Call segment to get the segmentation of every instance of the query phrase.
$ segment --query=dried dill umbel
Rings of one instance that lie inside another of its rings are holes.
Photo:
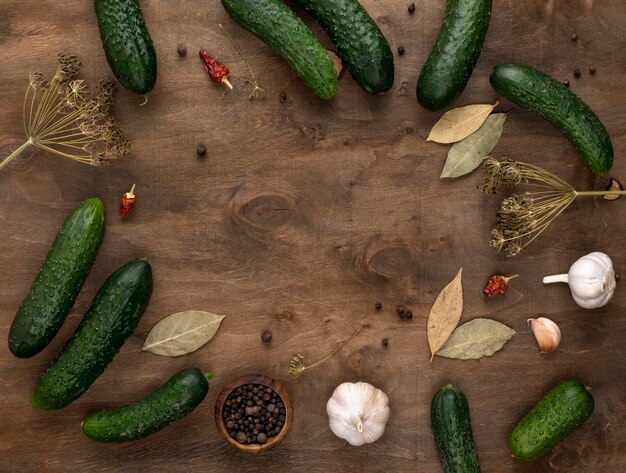
[[[110,160],[124,156],[130,149],[130,144],[127,138],[122,134],[119,122],[110,112],[113,103],[114,85],[109,81],[100,81],[91,93],[84,80],[77,79],[81,64],[77,57],[59,54],[59,64],[52,79],[48,82],[40,72],[31,72],[23,104],[23,123],[26,141],[5,159],[0,164],[0,170],[15,159],[26,149],[33,146],[54,154],[86,164],[98,166]]]
[[[501,160],[489,157],[484,160],[483,173],[483,183],[480,188],[483,193],[491,195],[518,185],[525,185],[533,190],[517,194],[513,194],[503,199],[496,214],[496,222],[491,231],[490,245],[498,252],[504,252],[509,256],[515,256],[534,240],[579,196],[625,195],[626,191],[617,190],[601,191],[579,191],[558,176],[540,167],[506,158]]]

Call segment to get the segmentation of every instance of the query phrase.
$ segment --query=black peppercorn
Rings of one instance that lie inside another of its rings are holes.
[[[592,66],[590,67],[589,68],[589,72],[592,76],[593,75],[596,73],[596,68]]]
[[[399,315],[403,314],[404,312],[404,306],[400,304],[396,306],[396,310]]]
[[[576,78],[580,78],[581,74],[581,73],[580,69],[577,68],[576,70],[575,68],[574,75]]]
[[[378,301],[375,305],[375,307],[376,311],[380,311],[382,308],[382,304],[379,302]]]
[[[412,311],[408,310],[410,311],[405,312],[405,315],[407,319],[412,319],[413,316]]]
[[[182,45],[178,45],[177,50],[178,54],[182,57],[186,56],[187,52],[187,50],[186,46]]]
[[[284,92],[282,92],[279,97],[280,103],[285,103],[287,99],[287,94]]]
[[[413,14],[415,11],[415,5],[416,4],[412,3],[408,6],[408,10],[409,14]]]
[[[197,146],[197,155],[201,157],[204,157],[206,154],[206,147],[203,145],[201,144]]]
[[[262,336],[261,338],[264,343],[268,343],[272,341],[272,335],[270,331],[269,330],[265,330],[262,334]]]
[[[405,48],[403,46],[399,46],[397,51],[400,56],[404,55],[405,51]]]
[[[571,39],[573,42],[577,41],[578,37],[576,33],[572,33],[571,38]]]
[[[562,81],[562,82],[564,86],[569,88],[570,87],[570,83],[569,80],[566,80]]]
[[[389,342],[388,338],[383,338],[382,341],[382,345],[383,347],[387,347],[389,343]]]

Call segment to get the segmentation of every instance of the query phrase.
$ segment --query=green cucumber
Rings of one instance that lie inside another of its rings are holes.
[[[449,384],[439,390],[432,399],[431,408],[431,424],[442,467],[445,473],[480,473],[480,466],[473,437],[468,402],[463,393],[453,385]]]
[[[333,64],[326,50],[317,39],[313,33],[291,9],[281,0],[222,0],[222,5],[231,17],[242,27],[269,45],[288,62],[291,67],[313,92],[323,99],[330,99],[335,95],[337,86],[337,75]]]
[[[567,381],[559,384],[549,391],[547,395],[535,405],[532,409],[514,429],[509,440],[509,447],[512,454],[515,458],[525,461],[533,461],[549,453],[553,448],[587,420],[594,410],[594,400],[588,389],[577,381]]]
[[[448,0],[445,16],[439,31],[434,47],[421,71],[416,88],[418,102],[425,108],[431,111],[438,111],[449,105],[462,93],[466,86],[477,62],[487,33],[492,11],[492,0]]]
[[[188,368],[182,370],[169,379],[166,383],[144,398],[117,408],[101,411],[88,416],[84,421],[82,425],[83,432],[91,439],[102,442],[122,442],[135,440],[146,437],[165,428],[190,413],[200,404],[207,394],[209,386],[207,377],[199,370],[195,368]]]
[[[149,263],[144,259],[131,261],[118,269],[107,279],[95,297],[89,310],[70,339],[37,384],[31,403],[32,406],[41,409],[59,409],[64,408],[84,393],[89,387],[102,373],[126,340],[133,332],[146,308],[152,292],[152,272]]]
[[[569,139],[575,147],[581,159],[590,170],[596,174],[604,174],[611,169],[613,162],[613,147],[608,132],[595,113],[577,96],[559,81],[531,67],[521,64],[512,63],[496,65],[490,78],[491,85],[499,94],[518,105],[534,112],[561,130]]]
[[[62,225],[35,280],[17,312],[10,329],[8,341],[10,351],[16,356],[22,358],[31,357],[45,348],[55,336],[69,313],[88,275],[104,236],[105,224],[105,213],[102,201],[96,197],[85,201],[75,208]]]
[[[337,48],[338,55],[353,78],[365,91],[371,94],[378,94],[388,90],[392,87],[394,79],[394,66],[393,55],[387,41],[378,26],[357,0],[294,0],[295,4],[303,8],[321,25]]]
[[[153,89],[157,76],[157,62],[156,53],[148,30],[145,24],[138,0],[93,0],[101,38],[106,57],[110,67],[117,79],[130,91],[140,94],[145,95]]]

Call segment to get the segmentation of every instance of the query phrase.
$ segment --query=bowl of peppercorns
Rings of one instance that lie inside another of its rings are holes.
[[[288,392],[280,382],[267,376],[253,374],[241,376],[226,385],[217,398],[215,410],[215,419],[218,431],[227,443],[246,453],[258,453],[271,449],[283,441],[290,429],[293,418],[293,410]]]

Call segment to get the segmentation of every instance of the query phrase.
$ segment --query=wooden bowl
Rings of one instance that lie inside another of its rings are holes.
[[[218,431],[227,443],[246,453],[259,453],[270,449],[282,442],[289,432],[293,418],[293,410],[290,397],[284,386],[278,381],[267,376],[252,374],[238,377],[227,384],[220,393],[217,399],[215,409],[215,420]],[[263,444],[242,444],[231,438],[224,422],[222,414],[225,401],[232,391],[241,386],[247,384],[258,384],[273,389],[280,397],[285,406],[285,421],[281,430],[277,436],[269,438],[267,442]]]

